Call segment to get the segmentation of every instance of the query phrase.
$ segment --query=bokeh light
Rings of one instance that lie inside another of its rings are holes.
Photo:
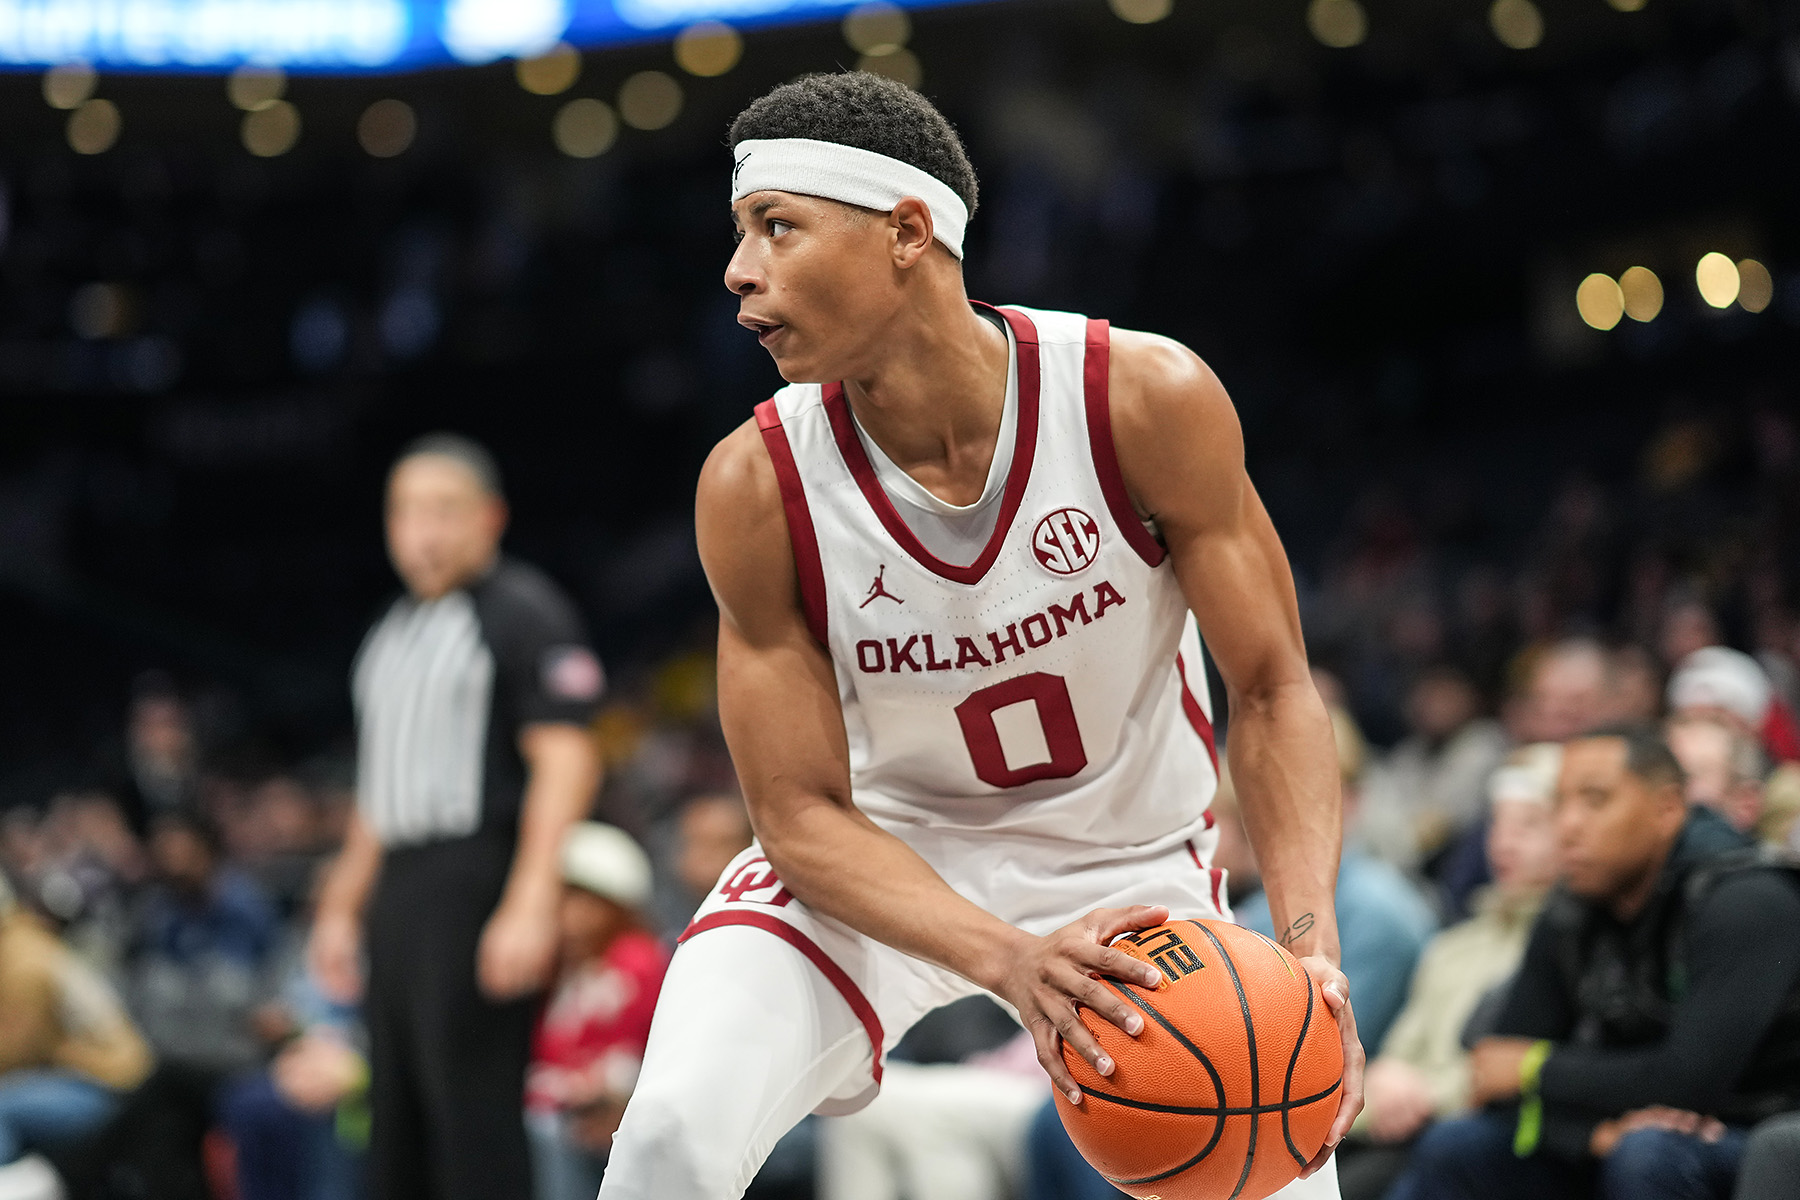
[[[1618,325],[1625,311],[1625,299],[1619,284],[1608,275],[1596,273],[1585,278],[1578,287],[1576,296],[1577,308],[1582,320],[1591,327],[1603,331],[1611,330]]]
[[[1607,0],[1608,5],[1619,12],[1631,13],[1643,10],[1646,6],[1648,0]]]
[[[557,113],[552,125],[553,139],[559,150],[573,158],[592,158],[609,150],[616,140],[619,132],[619,119],[613,109],[603,101],[590,98],[582,98],[568,101]]]
[[[115,338],[128,331],[132,306],[126,289],[118,284],[106,282],[91,282],[76,289],[71,297],[68,313],[71,327],[77,335],[85,339]]]
[[[556,95],[566,91],[578,80],[582,67],[581,55],[575,48],[565,43],[558,43],[543,54],[518,60],[515,65],[515,75],[520,86],[526,91],[539,95]]]
[[[66,136],[71,149],[82,155],[95,155],[108,151],[116,142],[122,129],[122,117],[116,105],[105,99],[89,99],[74,107],[66,126]]]
[[[1113,13],[1120,19],[1132,24],[1150,24],[1163,20],[1171,14],[1174,0],[1109,0],[1109,5]]]
[[[916,55],[904,48],[893,48],[883,52],[865,55],[858,61],[858,69],[892,79],[912,88],[917,88],[922,80],[922,65]]]
[[[1314,37],[1324,45],[1335,48],[1348,48],[1361,44],[1367,36],[1367,15],[1358,0],[1312,0],[1307,11],[1308,26]]]
[[[1623,312],[1637,322],[1647,322],[1659,315],[1664,303],[1664,290],[1660,280],[1654,272],[1644,266],[1634,266],[1627,269],[1619,278],[1619,284],[1623,299]]]
[[[904,46],[910,37],[911,29],[910,19],[903,9],[888,3],[872,3],[859,6],[846,15],[842,24],[842,32],[847,44],[865,55],[873,55]]]
[[[370,155],[379,158],[392,158],[402,153],[410,147],[417,133],[417,118],[411,106],[399,99],[385,99],[374,102],[365,110],[358,121],[357,134],[360,145]]]
[[[1503,45],[1516,50],[1533,49],[1540,44],[1544,35],[1544,23],[1542,13],[1531,0],[1495,0],[1489,11],[1489,22],[1494,35]]]
[[[257,157],[277,157],[291,150],[299,138],[301,127],[300,116],[295,106],[285,100],[277,100],[246,113],[241,124],[241,136],[244,148]]]
[[[73,109],[93,96],[98,81],[97,72],[87,63],[73,62],[54,66],[45,72],[42,83],[44,100],[52,107],[66,110]]]
[[[1728,256],[1715,251],[1704,254],[1696,265],[1695,281],[1702,298],[1708,305],[1718,309],[1728,308],[1738,297],[1741,283],[1738,267]]]
[[[742,58],[743,40],[736,30],[723,22],[704,21],[683,29],[674,40],[673,52],[678,65],[689,74],[702,77],[716,77],[730,72]]]
[[[682,109],[683,93],[678,81],[662,71],[646,70],[630,76],[621,87],[618,98],[618,112],[626,124],[641,130],[656,130],[666,127],[676,119]]]
[[[246,65],[234,69],[228,77],[226,85],[228,97],[233,105],[246,112],[266,109],[284,97],[288,78],[280,67]]]
[[[1773,300],[1774,284],[1772,275],[1768,268],[1758,260],[1747,258],[1736,263],[1740,283],[1737,298],[1738,304],[1748,312],[1759,313],[1765,310]]]

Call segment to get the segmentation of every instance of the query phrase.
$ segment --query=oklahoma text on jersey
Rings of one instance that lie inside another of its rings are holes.
[[[1144,859],[1191,843],[1204,853],[1213,837],[1208,809],[1217,776],[1201,645],[1167,554],[1131,505],[1113,447],[1107,389],[1110,336],[1106,322],[1071,314],[1001,308],[1013,350],[1017,432],[994,531],[974,563],[951,565],[932,555],[900,517],[877,476],[840,385],[791,385],[757,408],[758,418],[780,485],[806,621],[832,657],[848,736],[853,799],[874,820],[901,836],[967,895],[986,890],[969,865],[999,852],[992,835],[1003,832],[1008,863],[1047,869]]]

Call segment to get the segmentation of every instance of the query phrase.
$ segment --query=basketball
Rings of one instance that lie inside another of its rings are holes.
[[[1113,945],[1161,970],[1164,980],[1153,990],[1109,979],[1103,981],[1143,1012],[1146,1027],[1136,1039],[1085,1009],[1080,1017],[1115,1064],[1113,1076],[1103,1077],[1065,1045],[1064,1058],[1084,1097],[1076,1106],[1058,1091],[1057,1105],[1070,1137],[1090,1163],[1117,1187],[1142,1200],[1262,1200],[1292,1181],[1322,1146],[1338,1110],[1343,1061],[1339,1032],[1317,985],[1291,955],[1266,937],[1222,920],[1180,920],[1124,936]]]

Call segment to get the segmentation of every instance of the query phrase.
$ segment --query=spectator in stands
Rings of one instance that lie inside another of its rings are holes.
[[[1676,588],[1665,603],[1656,632],[1655,648],[1668,670],[1673,671],[1691,655],[1705,648],[1717,646],[1721,643],[1721,633],[1717,619],[1709,606],[1689,588]]]
[[[1565,746],[1556,810],[1561,884],[1534,925],[1523,963],[1495,1022],[1496,1036],[1478,1042],[1471,1060],[1472,1095],[1487,1110],[1428,1130],[1390,1200],[1585,1197],[1597,1187],[1606,1200],[1724,1199],[1730,1192],[1748,1124],[1800,1106],[1800,956],[1770,934],[1800,928],[1800,879],[1745,852],[1745,842],[1709,809],[1687,806],[1679,764],[1652,727],[1623,727],[1577,738]]]
[[[673,819],[654,831],[650,845],[659,867],[657,889],[651,904],[655,927],[670,941],[679,937],[706,896],[718,885],[723,871],[738,854],[750,845],[753,835],[745,805],[736,791],[703,792],[684,801]]]
[[[63,941],[103,972],[116,973],[130,935],[129,895],[146,875],[143,848],[129,828],[117,804],[104,792],[75,792],[56,795],[40,820],[26,810],[17,810],[8,822],[15,858],[13,865],[21,892],[61,926]]]
[[[1741,834],[1752,835],[1758,826],[1763,806],[1763,779],[1768,765],[1757,740],[1736,723],[1701,711],[1687,710],[1670,719],[1665,729],[1665,737],[1686,778],[1685,792],[1688,803],[1710,807]]]
[[[12,1200],[61,1197],[57,1173],[37,1151],[58,1152],[95,1133],[119,1108],[123,1094],[139,1086],[151,1070],[151,1053],[108,983],[66,947],[41,920],[17,905],[4,877],[0,875],[0,1195]]]
[[[1551,809],[1560,757],[1560,746],[1540,744],[1516,750],[1489,780],[1490,819],[1486,841],[1493,883],[1479,895],[1473,917],[1434,936],[1422,955],[1406,1002],[1368,1066],[1364,1109],[1338,1159],[1343,1200],[1376,1200],[1403,1170],[1410,1144],[1432,1121],[1466,1112],[1470,1101],[1465,1029],[1483,1001],[1512,974],[1523,951],[1527,934],[1556,873],[1555,842]]]
[[[1358,1029],[1366,1044],[1378,1046],[1403,1003],[1417,958],[1438,924],[1434,911],[1409,880],[1393,866],[1347,846],[1340,865],[1336,895],[1342,943],[1342,963],[1356,1000]],[[1225,869],[1237,922],[1270,937],[1276,936],[1257,864],[1242,825],[1227,771],[1213,803],[1221,834],[1214,862]],[[1345,709],[1333,707],[1330,711],[1338,752],[1346,825],[1354,822],[1366,753],[1360,732]]]
[[[278,934],[276,916],[266,897],[246,874],[223,860],[221,839],[214,824],[196,813],[179,810],[156,818],[149,846],[154,879],[140,905],[128,968],[129,1004],[161,1062],[140,1104],[153,1154],[144,1167],[158,1200],[203,1196],[199,1145],[215,1120],[217,1088],[228,1078],[258,1065],[266,1049],[254,1017],[271,992],[270,965]]]
[[[1680,661],[1668,684],[1667,700],[1671,715],[1706,715],[1734,725],[1758,740],[1769,757],[1779,762],[1800,761],[1800,730],[1784,702],[1778,697],[1766,671],[1752,656],[1716,644],[1696,651]]]
[[[281,952],[280,995],[260,1008],[254,1019],[264,1040],[279,1047],[268,1067],[237,1077],[226,1086],[220,1102],[220,1122],[232,1143],[237,1200],[356,1200],[368,1129],[366,1036],[354,1007],[328,998],[307,970],[299,930],[291,932]]]
[[[253,1010],[270,993],[266,973],[279,931],[275,915],[265,895],[241,869],[224,861],[219,834],[210,821],[194,813],[174,813],[158,817],[149,842],[154,878],[140,910],[130,971],[132,1007],[165,1065],[180,1064],[219,1078],[259,1063],[263,1047],[252,1022]]]
[[[266,778],[248,791],[239,807],[230,833],[234,859],[255,877],[286,920],[308,907],[321,864],[333,849],[323,829],[322,804],[303,783],[292,775],[281,773]]]
[[[1411,872],[1480,820],[1483,810],[1487,780],[1506,752],[1507,737],[1499,723],[1481,715],[1481,699],[1472,681],[1458,668],[1442,664],[1423,671],[1407,693],[1405,713],[1410,732],[1391,752],[1370,767],[1351,837],[1364,851]]]
[[[642,911],[651,891],[651,865],[645,853],[626,833],[612,826],[586,821],[569,829],[560,858],[565,886],[560,909],[560,944],[557,980],[536,1032],[526,1094],[527,1124],[533,1146],[536,1200],[591,1200],[598,1190],[613,1136],[636,1081],[669,952],[645,926]]]
[[[752,841],[753,833],[742,797],[733,793],[711,793],[695,797],[682,806],[679,821],[678,875],[692,905],[697,906],[718,883],[725,869]]]
[[[1611,664],[1604,648],[1590,638],[1570,638],[1528,654],[1524,686],[1508,705],[1507,720],[1515,743],[1561,742],[1607,722],[1613,710]]]
[[[114,789],[135,832],[145,834],[157,816],[196,807],[199,801],[200,747],[192,710],[169,677],[160,672],[147,672],[136,680],[128,714],[123,761],[117,764]]]

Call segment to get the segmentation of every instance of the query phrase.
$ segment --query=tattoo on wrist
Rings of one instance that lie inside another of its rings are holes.
[[[1314,914],[1309,912],[1302,914],[1293,920],[1277,940],[1284,948],[1290,946],[1312,930],[1315,922]]]

